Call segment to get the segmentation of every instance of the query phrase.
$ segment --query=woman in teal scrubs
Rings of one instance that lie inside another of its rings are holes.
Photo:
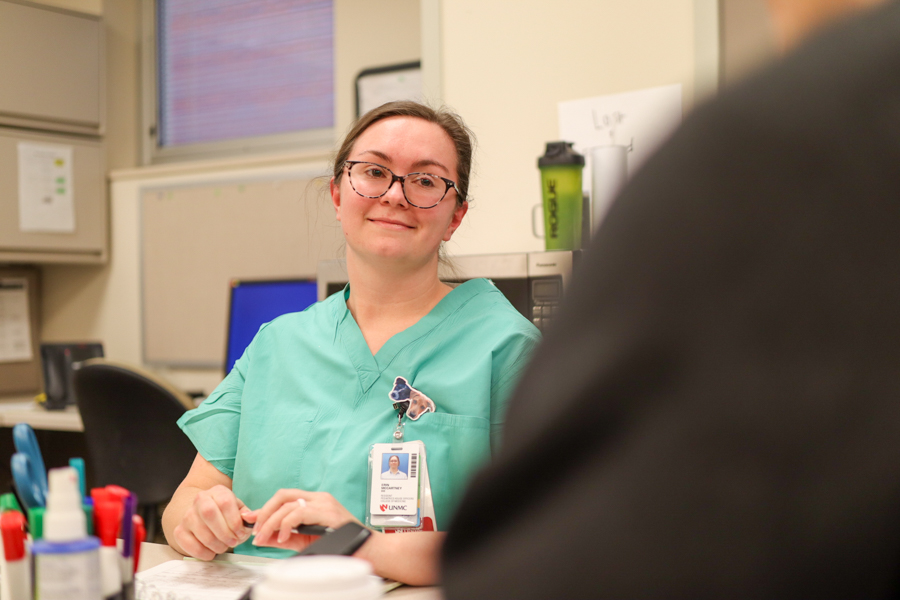
[[[185,554],[207,560],[231,547],[242,553],[283,556],[304,548],[311,538],[289,532],[300,523],[337,527],[351,520],[364,521],[370,445],[391,441],[399,419],[389,395],[398,376],[434,401],[435,409],[414,420],[404,418],[405,439],[425,442],[437,529],[445,528],[468,479],[490,457],[503,422],[506,401],[540,335],[489,281],[477,278],[453,288],[439,281],[437,273],[441,243],[450,240],[466,214],[473,141],[457,116],[410,102],[397,102],[373,110],[356,122],[339,150],[329,191],[346,240],[348,287],[303,312],[284,315],[263,326],[234,368],[201,407],[186,413],[178,423],[199,450],[196,460],[164,513],[163,526],[170,545]],[[437,557],[444,534],[424,531],[400,535],[375,533],[356,554],[372,563],[376,574],[412,584],[431,584],[437,582]]]

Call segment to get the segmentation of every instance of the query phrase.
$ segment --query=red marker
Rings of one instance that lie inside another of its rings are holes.
[[[134,561],[134,573],[136,573],[138,569],[140,556],[141,546],[146,539],[146,530],[143,519],[140,515],[134,515],[133,518],[135,536]]]
[[[94,515],[95,519],[95,531],[103,544],[100,550],[101,590],[104,599],[115,599],[121,597],[122,589],[122,578],[116,540],[122,516],[122,504],[110,495],[104,499],[102,494],[93,494],[96,490],[92,490],[92,495],[95,499]]]
[[[125,488],[115,485],[107,485],[104,489],[124,503],[125,499],[131,495],[131,492]]]
[[[6,511],[0,517],[0,527],[2,534],[4,553],[6,563],[3,577],[4,597],[13,600],[30,600],[32,596],[29,563],[26,556],[27,552],[25,544],[26,535],[25,531],[26,521],[22,513],[15,511]]]

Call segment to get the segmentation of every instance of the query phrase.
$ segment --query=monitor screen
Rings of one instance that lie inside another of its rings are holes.
[[[317,285],[315,280],[292,280],[246,281],[232,280],[227,340],[226,361],[226,373],[230,372],[262,325],[283,314],[301,311],[317,301]]]

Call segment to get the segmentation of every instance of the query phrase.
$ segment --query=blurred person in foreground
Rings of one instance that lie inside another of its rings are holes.
[[[500,454],[473,482],[452,523],[444,549],[443,574],[446,598],[743,597],[893,597],[900,592],[900,177],[900,1],[889,1],[793,42],[857,2],[786,0],[770,3],[787,57],[697,110],[631,182],[607,216],[572,284],[560,318],[546,337],[511,402]]]

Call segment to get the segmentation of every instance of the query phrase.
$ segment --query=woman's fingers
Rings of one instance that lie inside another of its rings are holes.
[[[260,525],[269,519],[273,513],[274,513],[287,503],[296,501],[301,498],[307,502],[312,498],[313,493],[297,489],[279,489],[259,510],[253,511],[256,517],[256,523]],[[259,528],[258,527],[255,532],[258,536]]]
[[[285,507],[289,509],[282,518],[279,527],[277,538],[277,543],[284,543],[292,534],[292,528],[297,526],[305,522],[309,522],[309,518],[303,519],[307,510],[307,503],[303,498],[299,498],[298,500],[292,503],[288,503]]]
[[[256,538],[253,543],[257,545],[275,545],[279,547],[291,540],[295,540],[289,548],[294,549],[297,544],[302,548],[309,544],[308,537],[294,539],[298,534],[292,534],[292,529],[303,524],[320,525],[336,528],[355,519],[332,495],[322,492],[307,492],[300,490],[279,490],[261,510],[255,512],[257,519],[254,528]]]
[[[228,494],[222,493],[217,495],[215,499],[219,507],[226,526],[231,537],[228,541],[230,547],[234,547],[239,544],[247,540],[251,534],[250,529],[244,526],[241,512],[247,510],[246,506],[227,488],[222,488]],[[231,540],[236,543],[230,544]]]
[[[200,493],[195,496],[193,505],[185,520],[190,530],[199,541],[207,547],[219,553],[224,552],[227,548],[236,546],[244,541],[250,536],[250,532],[244,527],[240,512],[243,503],[239,501],[229,489],[223,486],[216,486],[208,490]]]
[[[215,537],[209,529],[203,524],[187,519],[176,527],[174,531],[177,541],[181,548],[191,556],[203,560],[210,560],[217,554],[227,551],[227,546]]]
[[[194,534],[180,524],[175,527],[174,532],[175,540],[182,549],[188,555],[201,560],[211,560],[216,554],[215,552],[204,545],[198,540]]]
[[[256,531],[256,537],[253,543],[259,545],[269,542],[271,536],[277,532],[281,531],[283,527],[287,526],[287,533],[289,536],[291,527],[296,526],[288,524],[291,522],[287,518],[292,512],[301,510],[306,508],[306,503],[305,499],[299,498],[285,501],[266,517],[264,518],[262,513],[258,514],[259,519],[254,528]],[[302,507],[298,500],[303,500],[304,504]],[[296,524],[303,523],[300,519]],[[302,515],[296,518],[302,518]]]
[[[303,550],[312,543],[319,539],[319,536],[314,536],[302,534],[292,534],[283,542],[279,542],[276,540],[272,540],[266,545],[272,547],[285,549],[299,552]]]

